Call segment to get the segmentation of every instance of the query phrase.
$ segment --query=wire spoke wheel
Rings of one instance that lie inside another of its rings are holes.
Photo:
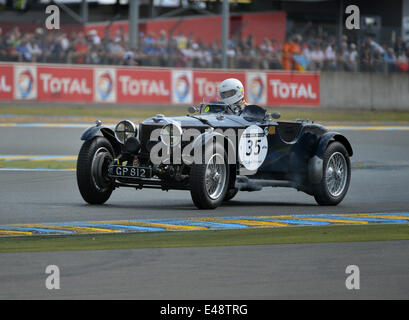
[[[91,204],[102,204],[108,200],[114,188],[113,179],[108,176],[108,170],[109,164],[113,162],[114,152],[112,146],[106,138],[99,136],[84,142],[79,153],[77,163],[77,182],[81,195],[85,201]]]
[[[209,160],[207,164],[205,176],[206,189],[209,197],[214,200],[219,198],[225,187],[227,174],[226,165],[224,161],[224,157],[219,154],[214,154]]]
[[[324,154],[323,161],[323,176],[321,182],[312,185],[313,195],[318,204],[323,205],[337,205],[343,200],[349,188],[351,176],[351,168],[349,155],[344,145],[337,141],[336,141],[329,144]]]
[[[327,164],[326,173],[326,182],[329,193],[334,197],[339,196],[344,190],[346,185],[347,177],[346,170],[347,172],[347,164],[345,158],[342,153],[338,152],[332,154]]]
[[[193,201],[197,208],[202,209],[214,209],[222,203],[228,190],[230,171],[229,165],[227,163],[227,155],[222,145],[207,145],[203,155],[205,160],[204,163],[193,164],[190,171],[190,176],[189,180],[191,196]]]
[[[91,175],[96,188],[98,191],[103,192],[110,188],[112,183],[112,179],[108,177],[107,172],[108,174],[108,166],[113,160],[112,154],[103,146],[96,151],[92,160],[91,169]]]

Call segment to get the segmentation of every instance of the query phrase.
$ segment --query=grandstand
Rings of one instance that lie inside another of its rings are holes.
[[[208,68],[222,68],[222,15],[221,1],[139,1],[138,30],[137,48],[132,48],[129,36],[129,1],[83,1],[79,0],[55,1],[61,8],[61,30],[46,30],[44,8],[52,1],[42,0],[38,1],[3,1],[3,9],[0,13],[0,61],[148,66]],[[340,14],[350,1],[322,1],[318,2],[292,1],[243,1],[230,1],[229,34],[227,46],[227,67],[237,69],[306,70],[396,72],[407,72],[409,51],[404,38],[403,23],[408,6],[405,0],[388,3],[389,10],[385,10],[384,1],[368,4],[363,1],[353,1],[361,8],[362,28],[358,31],[341,29],[345,14]]]

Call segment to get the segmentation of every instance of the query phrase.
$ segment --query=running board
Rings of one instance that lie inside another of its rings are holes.
[[[282,180],[271,180],[251,179],[247,178],[249,177],[243,176],[238,176],[236,177],[235,188],[236,188],[241,191],[258,191],[265,187],[282,187],[297,188],[297,186],[294,182]]]

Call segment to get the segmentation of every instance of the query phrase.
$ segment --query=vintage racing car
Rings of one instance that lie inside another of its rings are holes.
[[[264,108],[254,105],[234,109],[223,103],[201,103],[198,107],[190,107],[188,115],[171,117],[157,115],[142,122],[138,126],[128,120],[121,121],[116,125],[114,130],[105,126],[99,121],[84,132],[81,138],[84,142],[79,153],[77,164],[77,179],[79,190],[84,200],[91,204],[101,204],[107,201],[115,188],[126,187],[140,189],[145,188],[189,190],[193,201],[198,209],[212,209],[231,199],[240,191],[256,191],[266,187],[291,187],[313,196],[319,205],[336,205],[343,200],[349,187],[351,175],[350,158],[354,152],[346,137],[336,132],[329,131],[321,125],[304,120],[288,121],[278,121],[279,113],[269,114]]]

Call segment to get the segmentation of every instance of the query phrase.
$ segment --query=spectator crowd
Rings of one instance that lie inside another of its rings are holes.
[[[181,31],[170,38],[164,29],[158,34],[151,33],[139,35],[137,50],[130,49],[128,35],[119,30],[111,37],[101,38],[96,31],[92,30],[85,34],[81,32],[64,33],[55,31],[47,32],[40,27],[31,33],[22,32],[17,26],[5,33],[0,27],[0,61],[59,63],[82,64],[102,64],[140,66],[184,67],[199,68],[221,68],[221,42],[205,43],[200,39],[196,39],[192,33],[185,34]],[[229,68],[247,69],[294,70],[305,71],[354,71],[377,72],[408,72],[409,47],[401,40],[388,44],[381,44],[368,37],[358,44],[350,42],[345,34],[338,44],[334,37],[325,39],[319,37],[304,39],[300,34],[289,36],[281,46],[275,39],[264,38],[261,43],[256,44],[253,37],[229,39],[227,52]]]

